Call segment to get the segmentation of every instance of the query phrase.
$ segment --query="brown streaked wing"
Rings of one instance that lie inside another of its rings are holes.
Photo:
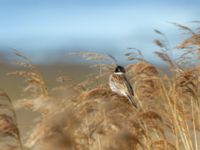
[[[125,75],[124,77],[125,83],[129,93],[133,96],[134,96],[133,88],[132,87],[130,83],[126,77]]]
[[[133,96],[134,95],[133,90],[133,89],[130,83],[126,77],[125,75],[119,75],[113,74],[112,78],[111,79],[114,83],[118,84],[118,87],[123,88],[125,91],[126,89],[128,93]]]

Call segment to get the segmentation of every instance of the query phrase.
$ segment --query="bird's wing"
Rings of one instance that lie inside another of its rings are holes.
[[[126,77],[125,75],[117,75],[113,74],[110,79],[112,83],[111,86],[111,90],[112,88],[114,92],[115,91],[119,94],[127,97],[131,105],[132,105],[136,108],[138,108],[137,104],[134,100],[133,98],[134,94],[133,89],[130,83]]]
[[[125,75],[124,78],[124,82],[127,88],[129,93],[133,96],[134,96],[133,88],[132,87],[130,83],[126,77]]]
[[[132,98],[129,94],[127,97],[131,105],[135,107],[136,108],[138,108],[137,103],[134,101],[133,96]]]
[[[124,83],[122,82],[124,82],[120,76],[118,75],[112,74],[110,80],[111,85],[110,83],[110,85],[111,89],[121,95],[124,95],[124,97],[126,93],[125,90],[126,92],[126,87],[124,87]]]
[[[125,75],[113,75],[112,78],[113,83],[114,82],[116,87],[119,89],[122,89],[120,90],[127,92],[125,93],[129,94],[133,96],[134,94],[133,89],[130,83],[126,77]]]

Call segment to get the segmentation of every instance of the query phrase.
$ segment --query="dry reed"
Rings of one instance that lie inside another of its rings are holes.
[[[159,30],[154,30],[157,34],[161,35],[162,39],[155,39],[155,43],[161,50],[156,51],[156,55],[168,64],[171,74],[169,77],[152,64],[145,60],[141,51],[137,49],[129,48],[129,52],[125,54],[129,61],[140,61],[126,66],[127,74],[134,88],[135,96],[141,106],[137,109],[133,109],[129,104],[127,99],[111,92],[107,82],[108,77],[115,66],[107,63],[95,65],[97,72],[78,84],[73,83],[69,85],[66,81],[68,78],[58,77],[59,81],[67,83],[48,91],[44,79],[35,66],[31,63],[30,59],[15,51],[16,55],[23,59],[16,63],[25,69],[8,74],[20,76],[24,78],[27,84],[23,92],[29,92],[28,97],[18,101],[15,106],[24,107],[33,111],[37,111],[40,115],[38,121],[33,129],[27,134],[25,144],[25,149],[42,150],[53,150],[57,149],[64,150],[120,150],[124,149],[129,150],[196,150],[200,148],[199,142],[200,130],[199,80],[199,65],[192,66],[189,63],[190,69],[181,64],[190,58],[191,46],[199,46],[199,31],[195,32],[188,27],[180,24],[174,24],[188,32],[190,37],[176,47],[183,50],[181,55],[176,59],[172,58],[169,53],[171,49],[168,41],[165,35]],[[18,130],[14,108],[6,105],[6,109],[13,113],[13,118],[4,113],[0,117],[0,132],[16,139],[23,150]],[[115,61],[112,56],[87,52],[77,53],[88,60],[100,61]],[[59,94],[53,97],[50,92],[64,93],[66,94]],[[0,96],[6,97],[10,101],[7,95],[0,93]],[[199,52],[198,49],[193,47],[192,51]],[[3,103],[0,107],[5,107]]]

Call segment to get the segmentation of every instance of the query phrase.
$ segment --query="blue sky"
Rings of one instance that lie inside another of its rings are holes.
[[[156,48],[151,41],[158,36],[153,31],[153,29],[158,29],[164,32],[169,38],[172,44],[177,42],[181,35],[177,28],[167,22],[176,22],[188,25],[193,20],[199,20],[200,8],[199,10],[200,1],[190,0],[170,0],[166,1],[150,0],[142,0],[138,1],[134,0],[56,0],[0,0],[0,49],[8,51],[10,47],[17,49],[32,57],[36,61],[45,61],[47,54],[51,56],[52,59],[58,59],[66,51],[96,51],[106,53],[111,53],[119,59],[123,59],[123,55],[127,47],[136,47],[141,49],[147,59],[154,60],[154,56],[151,52],[156,50]]]

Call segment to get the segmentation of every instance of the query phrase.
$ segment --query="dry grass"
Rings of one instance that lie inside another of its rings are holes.
[[[169,54],[170,49],[166,37],[162,32],[155,30],[157,34],[161,35],[161,39],[155,40],[155,44],[159,46],[161,50],[156,52],[156,55],[169,65],[169,69],[171,73],[170,77],[144,59],[140,50],[129,48],[130,52],[125,54],[129,61],[136,60],[139,62],[130,64],[126,67],[128,76],[134,87],[135,98],[138,102],[140,107],[134,110],[129,104],[126,98],[117,95],[111,92],[106,81],[114,66],[107,63],[93,66],[98,69],[98,74],[93,74],[81,83],[75,84],[72,82],[68,83],[68,77],[59,76],[59,82],[65,83],[51,90],[47,90],[44,79],[40,73],[27,57],[16,51],[15,52],[22,60],[16,64],[22,66],[22,70],[17,71],[7,74],[21,76],[25,81],[26,85],[23,92],[25,96],[23,100],[18,100],[15,104],[15,109],[25,108],[39,113],[40,115],[34,128],[28,132],[22,144],[17,124],[15,111],[11,101],[6,93],[2,92],[0,94],[3,103],[2,97],[6,99],[8,104],[1,103],[0,126],[0,134],[1,138],[10,138],[9,143],[1,140],[2,144],[8,149],[23,149],[44,150],[53,150],[57,149],[62,150],[185,150],[196,150],[200,149],[200,123],[199,74],[200,72],[198,64],[192,65],[187,63],[186,59],[192,58],[190,53],[199,54],[199,31],[194,31],[184,25],[174,24],[192,35],[179,45],[177,50],[182,50],[181,55],[175,59],[172,59]],[[94,53],[78,53],[89,60],[102,61],[114,61],[110,56]],[[56,95],[56,97],[51,94],[52,92],[65,93]]]
[[[21,140],[21,138],[17,123],[17,119],[15,111],[11,100],[8,95],[5,92],[1,91],[0,92],[0,140],[1,138],[0,143],[2,149],[9,149],[7,150],[15,149],[19,149],[23,150],[23,146]]]

